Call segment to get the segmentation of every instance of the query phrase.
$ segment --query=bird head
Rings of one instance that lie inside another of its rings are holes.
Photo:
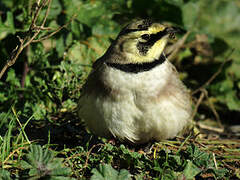
[[[139,20],[131,23],[124,27],[122,31],[121,31],[113,44],[111,49],[121,55],[125,57],[120,59],[122,61],[117,63],[140,63],[151,62],[159,58],[163,52],[169,38],[174,38],[174,35],[177,29],[158,23],[155,23],[148,19],[142,19],[144,20]]]

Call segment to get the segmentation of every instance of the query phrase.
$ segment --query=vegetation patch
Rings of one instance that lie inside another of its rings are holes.
[[[1,0],[0,5],[0,179],[134,179],[240,179],[240,130],[239,126],[240,110],[240,43],[240,4],[238,0],[222,0],[215,1],[209,0],[194,1],[184,0],[147,1],[119,0],[100,1],[86,0],[21,0],[17,1]],[[176,67],[180,73],[180,77],[184,82],[191,92],[194,112],[193,117],[195,124],[192,132],[185,137],[178,137],[173,140],[158,142],[135,146],[115,140],[108,140],[94,136],[86,130],[84,124],[76,115],[76,109],[82,86],[91,69],[92,63],[104,53],[123,26],[137,18],[148,18],[182,28],[186,33],[182,35],[177,35],[176,39],[170,41],[165,52],[168,58]]]

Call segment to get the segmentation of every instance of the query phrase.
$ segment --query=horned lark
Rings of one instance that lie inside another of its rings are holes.
[[[163,52],[169,38],[173,36],[175,32],[174,28],[168,27],[158,23],[154,23],[149,20],[139,20],[128,25],[122,30],[103,56],[98,59],[93,65],[93,69],[86,81],[79,102],[78,113],[80,118],[84,120],[90,131],[99,136],[108,137],[112,136],[135,143],[144,143],[153,139],[158,141],[174,137],[181,131],[191,122],[190,118],[192,110],[191,105],[190,96],[185,86],[180,80],[177,72],[175,68],[166,58]]]

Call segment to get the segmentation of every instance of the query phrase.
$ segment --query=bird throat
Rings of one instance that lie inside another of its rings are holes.
[[[148,71],[165,62],[166,58],[164,54],[163,52],[158,59],[153,60],[155,61],[150,62],[146,62],[139,64],[141,63],[134,63],[122,64],[106,62],[107,66],[123,71],[129,73],[138,73]]]

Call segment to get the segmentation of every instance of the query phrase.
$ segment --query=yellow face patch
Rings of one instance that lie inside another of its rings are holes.
[[[121,44],[122,50],[123,51],[126,58],[124,63],[136,63],[151,62],[159,58],[161,55],[167,43],[168,38],[166,30],[167,27],[161,24],[156,23],[152,23],[150,27],[147,28],[147,30],[141,30],[133,32],[131,32],[127,34],[122,36],[119,40],[119,44]]]
[[[163,31],[166,27],[160,24],[155,23],[153,24],[152,25],[152,26],[148,28],[148,33],[151,34],[155,34],[161,31]]]
[[[125,51],[125,55],[127,56],[126,60],[127,62],[125,63],[138,63],[151,62],[159,58],[163,51],[167,43],[167,37],[165,37],[161,39],[154,43],[154,45],[150,48],[149,49],[146,55],[142,55],[136,47],[136,44],[126,44],[126,47],[127,51]]]
[[[147,57],[151,59],[152,57],[152,59],[156,59],[159,58],[165,47],[167,43],[167,39],[168,41],[167,37],[165,37],[159,40],[148,50]]]

